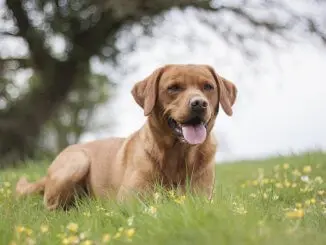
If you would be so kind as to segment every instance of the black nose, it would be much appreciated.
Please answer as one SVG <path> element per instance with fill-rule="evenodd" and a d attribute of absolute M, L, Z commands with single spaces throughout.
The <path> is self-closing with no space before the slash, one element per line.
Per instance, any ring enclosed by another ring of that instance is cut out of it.
<path fill-rule="evenodd" d="M 208 104 L 208 102 L 204 99 L 199 97 L 195 97 L 190 100 L 190 107 L 192 111 L 198 112 L 202 112 L 207 108 Z"/>

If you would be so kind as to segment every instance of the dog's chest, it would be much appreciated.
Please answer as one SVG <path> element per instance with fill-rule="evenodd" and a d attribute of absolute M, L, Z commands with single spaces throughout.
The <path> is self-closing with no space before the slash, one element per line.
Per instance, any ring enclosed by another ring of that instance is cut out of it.
<path fill-rule="evenodd" d="M 161 167 L 161 175 L 160 177 L 162 182 L 167 185 L 181 185 L 185 184 L 186 180 L 191 178 L 191 175 L 195 173 L 196 171 L 196 165 L 194 159 L 189 157 L 189 154 L 185 154 L 185 153 L 181 151 L 171 150 L 172 151 L 167 151 L 162 160 Z"/>

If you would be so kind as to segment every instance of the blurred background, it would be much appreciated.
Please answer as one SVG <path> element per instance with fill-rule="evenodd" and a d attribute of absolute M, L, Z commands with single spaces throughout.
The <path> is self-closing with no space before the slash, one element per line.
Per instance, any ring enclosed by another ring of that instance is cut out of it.
<path fill-rule="evenodd" d="M 238 99 L 234 107 L 234 116 L 229 118 L 222 111 L 213 130 L 220 142 L 217 162 L 239 159 L 248 159 L 326 149 L 326 82 L 324 74 L 326 70 L 326 0 L 244 0 L 240 1 L 202 0 L 45 0 L 0 0 L 0 167 L 5 167 L 25 159 L 35 159 L 54 155 L 69 144 L 112 136 L 127 136 L 142 125 L 146 119 L 142 111 L 133 100 L 130 91 L 134 84 L 148 75 L 157 67 L 169 63 L 203 63 L 212 65 L 219 74 L 234 82 L 239 90 Z"/>

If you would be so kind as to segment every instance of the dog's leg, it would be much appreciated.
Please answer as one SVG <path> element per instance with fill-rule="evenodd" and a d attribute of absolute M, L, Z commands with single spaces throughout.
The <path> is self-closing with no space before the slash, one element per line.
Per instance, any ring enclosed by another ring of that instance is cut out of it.
<path fill-rule="evenodd" d="M 123 183 L 120 188 L 118 192 L 117 197 L 118 202 L 122 202 L 130 198 L 134 194 L 144 194 L 149 191 L 150 187 L 150 182 L 148 178 L 147 179 L 147 174 L 142 173 L 138 171 L 134 171 L 131 175 L 125 176 Z"/>
<path fill-rule="evenodd" d="M 89 170 L 90 160 L 88 156 L 82 151 L 75 151 L 73 152 L 66 152 L 57 158 L 49 168 L 47 180 L 45 185 L 44 194 L 44 203 L 48 210 L 52 210 L 57 208 L 61 206 L 69 205 L 72 200 L 77 193 L 75 193 L 77 184 L 83 180 L 86 176 Z"/>

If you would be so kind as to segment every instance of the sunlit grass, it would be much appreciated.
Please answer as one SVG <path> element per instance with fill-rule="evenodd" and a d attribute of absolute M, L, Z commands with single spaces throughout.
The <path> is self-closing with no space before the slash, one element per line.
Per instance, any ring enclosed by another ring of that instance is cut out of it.
<path fill-rule="evenodd" d="M 85 199 L 77 203 L 76 207 L 66 212 L 62 210 L 51 212 L 45 210 L 42 203 L 42 198 L 38 196 L 29 197 L 23 200 L 18 200 L 13 196 L 14 184 L 23 173 L 31 179 L 37 179 L 45 173 L 46 164 L 37 165 L 32 163 L 22 168 L 15 170 L 8 170 L 0 172 L 0 244 L 135 244 L 285 244 L 326 244 L 326 154 L 318 153 L 312 153 L 299 156 L 285 158 L 281 157 L 262 161 L 245 162 L 221 165 L 216 166 L 217 180 L 213 201 L 209 201 L 188 194 L 181 196 L 174 192 L 166 192 L 159 190 L 150 198 L 146 201 L 136 201 L 123 205 L 119 205 L 112 200 L 100 201 Z"/>

